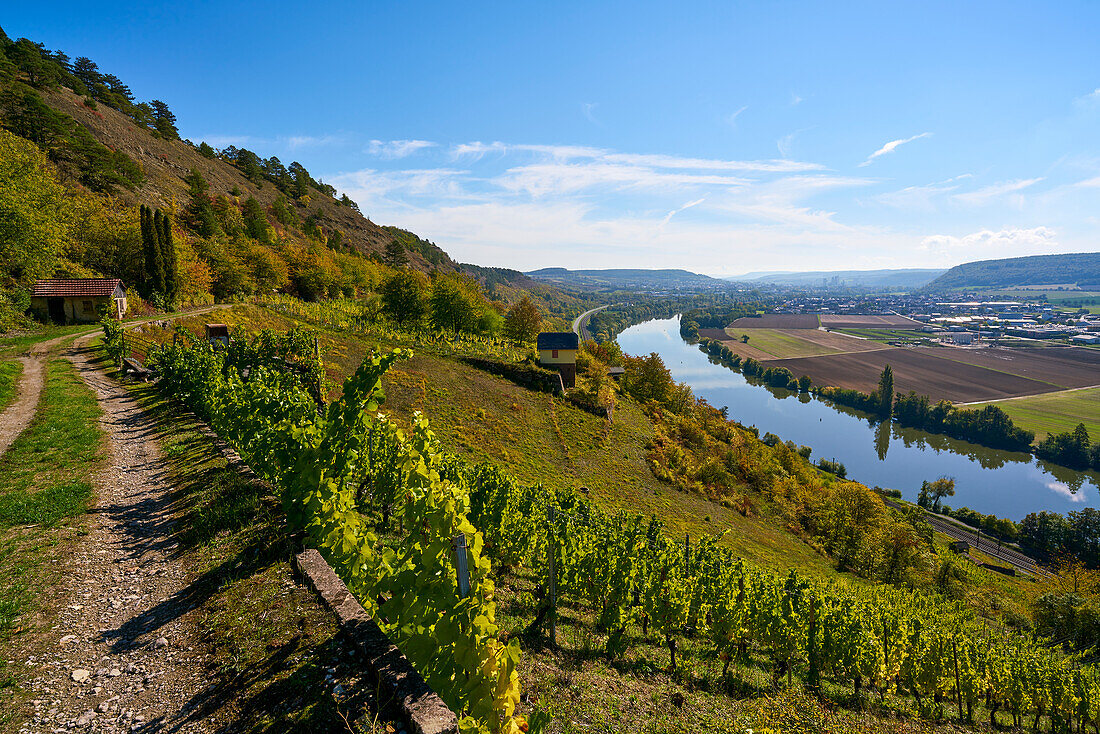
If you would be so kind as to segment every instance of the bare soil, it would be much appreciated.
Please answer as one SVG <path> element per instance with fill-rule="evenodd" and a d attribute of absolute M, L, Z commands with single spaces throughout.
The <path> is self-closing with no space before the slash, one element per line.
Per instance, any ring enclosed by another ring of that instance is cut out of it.
<path fill-rule="evenodd" d="M 833 328 L 883 328 L 906 329 L 919 329 L 925 324 L 903 316 L 893 315 L 858 315 L 848 314 L 846 315 L 820 315 L 820 321 L 822 326 Z"/>
<path fill-rule="evenodd" d="M 1013 348 L 997 347 L 974 349 L 951 347 L 929 347 L 916 350 L 932 356 L 1051 383 L 1067 388 L 1076 388 L 1100 385 L 1100 351 L 1074 347 Z"/>
<path fill-rule="evenodd" d="M 758 317 L 744 317 L 736 320 L 730 324 L 728 328 L 762 328 L 785 329 L 817 329 L 819 325 L 818 316 L 814 314 L 765 314 Z"/>
<path fill-rule="evenodd" d="M 888 364 L 893 368 L 896 391 L 904 393 L 911 390 L 936 400 L 945 399 L 954 402 L 969 402 L 1051 392 L 1059 389 L 1057 385 L 937 357 L 915 349 L 890 348 L 873 351 L 771 361 L 769 365 L 786 367 L 796 375 L 808 374 L 815 384 L 854 389 L 869 392 L 875 389 L 882 369 Z"/>

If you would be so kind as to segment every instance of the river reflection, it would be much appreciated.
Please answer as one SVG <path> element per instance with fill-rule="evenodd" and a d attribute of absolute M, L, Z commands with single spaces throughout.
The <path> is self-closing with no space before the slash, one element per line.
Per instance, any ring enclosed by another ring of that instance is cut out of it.
<path fill-rule="evenodd" d="M 915 500 L 922 481 L 948 475 L 956 479 L 956 495 L 948 501 L 955 507 L 968 506 L 978 511 L 1018 520 L 1031 511 L 1048 510 L 1066 512 L 1100 504 L 1100 474 L 1079 472 L 1036 460 L 1028 454 L 995 450 L 947 437 L 883 422 L 863 412 L 784 389 L 751 382 L 679 338 L 679 319 L 649 321 L 626 330 L 617 339 L 624 352 L 639 355 L 658 352 L 676 379 L 690 385 L 696 394 L 717 407 L 728 407 L 728 417 L 793 442 L 813 448 L 813 458 L 836 458 L 845 464 L 849 477 L 869 485 L 900 489 L 907 499 Z"/>

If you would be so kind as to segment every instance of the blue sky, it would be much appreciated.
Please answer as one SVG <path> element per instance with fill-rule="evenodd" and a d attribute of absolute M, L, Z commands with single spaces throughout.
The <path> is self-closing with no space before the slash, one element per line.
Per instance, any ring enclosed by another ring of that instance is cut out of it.
<path fill-rule="evenodd" d="M 140 99 L 163 98 L 177 114 L 182 135 L 220 147 L 233 144 L 303 165 L 350 195 L 373 221 L 405 227 L 438 243 L 460 261 L 511 267 L 680 267 L 716 275 L 751 271 L 939 267 L 982 258 L 1100 250 L 1100 3 L 682 2 L 670 3 L 326 3 L 12 3 L 0 17 L 5 32 L 92 59 L 127 82 Z"/>

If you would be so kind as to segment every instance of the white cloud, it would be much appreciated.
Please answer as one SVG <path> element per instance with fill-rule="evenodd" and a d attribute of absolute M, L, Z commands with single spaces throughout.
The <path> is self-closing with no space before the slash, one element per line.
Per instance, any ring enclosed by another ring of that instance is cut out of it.
<path fill-rule="evenodd" d="M 890 141 L 874 152 L 863 162 L 858 166 L 863 167 L 868 166 L 873 160 L 881 156 L 892 152 L 902 145 L 909 143 L 922 138 L 930 137 L 932 132 L 924 132 L 908 138 Z"/>
<path fill-rule="evenodd" d="M 986 229 L 962 236 L 936 235 L 924 237 L 919 247 L 943 263 L 956 263 L 974 260 L 1002 258 L 1034 254 L 1049 254 L 1059 249 L 1056 231 L 1044 225 L 1032 228 L 1006 228 L 996 231 Z"/>
<path fill-rule="evenodd" d="M 1089 179 L 1083 180 L 1073 185 L 1078 187 L 1093 188 L 1100 188 L 1100 175 Z"/>
<path fill-rule="evenodd" d="M 334 135 L 314 136 L 305 135 L 303 136 L 292 136 L 280 139 L 287 149 L 293 150 L 306 147 L 316 147 L 343 143 L 343 136 Z"/>
<path fill-rule="evenodd" d="M 802 130 L 798 130 L 783 136 L 777 140 L 776 145 L 779 152 L 786 159 L 790 154 L 796 136 L 802 132 Z"/>
<path fill-rule="evenodd" d="M 678 208 L 671 211 L 667 214 L 661 222 L 662 226 L 667 224 L 671 220 L 673 216 L 695 206 L 703 203 L 706 200 L 705 197 L 687 203 Z"/>
<path fill-rule="evenodd" d="M 526 153 L 551 157 L 555 159 L 566 160 L 580 158 L 595 158 L 608 154 L 607 150 L 585 146 L 533 144 L 508 144 L 498 141 L 487 143 L 473 141 L 452 146 L 450 154 L 453 159 L 466 159 L 479 160 L 485 156 L 491 154 L 501 156 L 513 153 Z"/>
<path fill-rule="evenodd" d="M 1003 196 L 1020 191 L 1044 180 L 1043 177 L 1028 179 L 1022 179 L 1000 182 L 967 193 L 957 194 L 953 198 L 958 202 L 970 205 L 984 205 Z"/>
<path fill-rule="evenodd" d="M 958 189 L 961 180 L 972 178 L 972 174 L 963 174 L 958 176 L 938 182 L 921 186 L 912 186 L 896 191 L 880 194 L 873 197 L 875 201 L 898 209 L 930 211 L 935 208 L 935 201 L 942 196 Z"/>
<path fill-rule="evenodd" d="M 371 140 L 366 150 L 367 153 L 386 159 L 399 159 L 412 155 L 421 150 L 436 147 L 438 143 L 422 140 L 395 140 L 389 141 Z"/>
<path fill-rule="evenodd" d="M 604 125 L 594 116 L 594 112 L 597 106 L 598 108 L 598 103 L 587 102 L 582 104 L 582 111 L 585 118 L 594 124 L 602 127 Z"/>
<path fill-rule="evenodd" d="M 796 172 L 818 170 L 824 167 L 817 164 L 788 160 L 745 161 L 681 157 L 657 154 L 629 154 L 615 153 L 605 155 L 604 158 L 609 161 L 641 165 L 655 168 L 760 172 Z"/>
<path fill-rule="evenodd" d="M 1075 106 L 1088 108 L 1100 104 L 1100 88 L 1098 88 L 1093 91 L 1074 100 Z"/>
<path fill-rule="evenodd" d="M 1057 494 L 1061 495 L 1073 503 L 1082 503 L 1087 501 L 1086 493 L 1083 489 L 1075 491 L 1066 484 L 1058 481 L 1046 481 L 1046 487 Z"/>
<path fill-rule="evenodd" d="M 648 166 L 622 164 L 604 160 L 581 162 L 558 162 L 552 161 L 510 168 L 493 182 L 511 192 L 522 192 L 535 197 L 566 194 L 599 187 L 615 190 L 644 189 L 675 189 L 700 186 L 743 186 L 748 184 L 747 179 L 713 173 L 699 173 L 659 170 Z"/>
<path fill-rule="evenodd" d="M 744 105 L 734 112 L 726 116 L 725 121 L 732 127 L 736 127 L 736 122 L 738 117 L 744 112 L 748 109 L 748 105 Z"/>
<path fill-rule="evenodd" d="M 799 105 L 804 99 L 803 97 L 797 94 L 792 92 L 790 99 L 790 105 L 795 106 Z"/>

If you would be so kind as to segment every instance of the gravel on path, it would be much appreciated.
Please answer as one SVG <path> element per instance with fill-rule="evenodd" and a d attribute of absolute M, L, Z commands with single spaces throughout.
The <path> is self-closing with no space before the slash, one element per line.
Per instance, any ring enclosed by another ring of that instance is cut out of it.
<path fill-rule="evenodd" d="M 109 462 L 97 481 L 97 505 L 90 512 L 88 534 L 76 546 L 69 561 L 71 571 L 57 592 L 56 641 L 51 650 L 26 662 L 41 672 L 29 683 L 34 703 L 23 732 L 94 731 L 214 732 L 219 726 L 215 718 L 200 718 L 197 713 L 214 690 L 211 661 L 199 641 L 194 617 L 203 597 L 188 581 L 172 531 L 171 487 L 166 480 L 153 422 L 141 409 L 136 399 L 95 367 L 81 342 L 65 354 L 97 397 L 104 412 L 100 424 L 109 441 Z"/>

